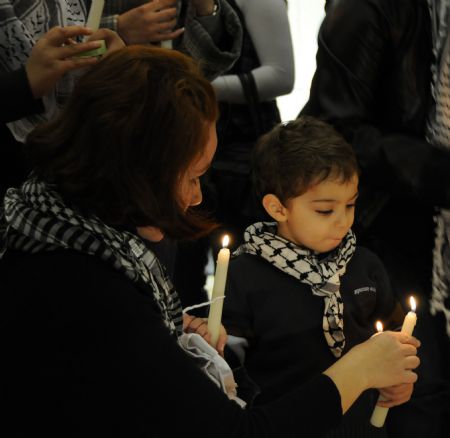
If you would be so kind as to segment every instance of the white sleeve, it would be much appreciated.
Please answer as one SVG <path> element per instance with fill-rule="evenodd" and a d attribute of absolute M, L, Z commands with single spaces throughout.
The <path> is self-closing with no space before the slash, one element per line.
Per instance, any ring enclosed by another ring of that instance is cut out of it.
<path fill-rule="evenodd" d="M 236 0 L 245 18 L 247 29 L 251 37 L 261 65 L 252 71 L 261 101 L 271 100 L 292 91 L 294 83 L 294 59 L 291 35 L 287 12 L 287 7 L 284 0 Z M 232 103 L 245 103 L 245 99 L 242 86 L 237 75 L 223 75 L 212 82 L 220 101 L 226 101 Z"/>

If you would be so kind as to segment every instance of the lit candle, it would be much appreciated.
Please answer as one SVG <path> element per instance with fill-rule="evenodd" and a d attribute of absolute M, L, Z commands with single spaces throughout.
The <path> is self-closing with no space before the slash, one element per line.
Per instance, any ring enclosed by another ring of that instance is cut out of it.
<path fill-rule="evenodd" d="M 417 320 L 417 316 L 415 312 L 416 308 L 416 303 L 414 297 L 410 296 L 410 301 L 411 311 L 407 313 L 402 326 L 401 332 L 410 335 L 412 335 Z"/>
<path fill-rule="evenodd" d="M 100 23 L 103 12 L 105 0 L 92 0 L 91 7 L 89 12 L 87 21 L 86 26 L 87 27 L 93 30 L 94 32 L 98 30 L 100 26 Z"/>
<path fill-rule="evenodd" d="M 228 266 L 230 255 L 230 251 L 227 247 L 229 242 L 229 238 L 226 234 L 223 239 L 223 247 L 218 253 L 216 269 L 214 279 L 214 283 L 212 292 L 210 309 L 208 319 L 208 330 L 211 336 L 211 345 L 216 346 L 219 337 L 220 331 L 222 312 Z"/>
<path fill-rule="evenodd" d="M 410 297 L 410 301 L 411 311 L 406 314 L 402 327 L 401 332 L 410 335 L 412 335 L 417 320 L 417 316 L 415 312 L 416 308 L 416 303 L 414 297 Z M 377 427 L 381 427 L 384 425 L 389 409 L 389 408 L 379 406 L 375 406 L 374 410 L 370 421 L 373 426 Z M 380 322 L 381 330 L 379 330 L 378 321 L 377 324 L 377 329 L 379 332 L 382 331 L 382 326 Z M 383 401 L 384 399 L 381 395 L 378 400 Z"/>

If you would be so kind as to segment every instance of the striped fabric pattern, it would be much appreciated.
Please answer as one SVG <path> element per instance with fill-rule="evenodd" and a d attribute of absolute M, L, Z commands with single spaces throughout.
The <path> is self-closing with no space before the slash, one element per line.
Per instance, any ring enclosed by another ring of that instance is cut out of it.
<path fill-rule="evenodd" d="M 164 323 L 172 334 L 177 337 L 182 334 L 182 310 L 179 298 L 163 267 L 153 253 L 149 250 L 141 239 L 131 233 L 117 230 L 103 223 L 95 216 L 85 217 L 64 203 L 60 195 L 50 186 L 34 179 L 29 179 L 18 189 L 9 189 L 4 201 L 4 213 L 0 219 L 0 259 L 9 248 L 31 254 L 58 249 L 69 249 L 98 257 L 134 282 L 142 282 L 150 287 L 153 292 L 152 296 L 160 309 Z"/>
<path fill-rule="evenodd" d="M 347 234 L 339 246 L 323 258 L 306 248 L 301 247 L 277 235 L 277 223 L 259 222 L 247 227 L 244 236 L 245 243 L 238 248 L 234 255 L 248 253 L 261 257 L 280 270 L 306 284 L 310 285 L 313 294 L 324 298 L 324 311 L 322 324 L 325 338 L 332 353 L 336 358 L 340 357 L 345 346 L 345 338 L 343 330 L 343 302 L 340 292 L 340 278 L 345 272 L 347 264 L 354 254 L 356 247 L 356 238 L 351 229 Z"/>
<path fill-rule="evenodd" d="M 448 25 L 450 18 L 450 0 L 429 0 L 432 28 L 432 36 L 434 61 L 431 67 L 432 75 L 432 95 L 435 103 L 430 113 L 427 128 L 427 140 L 435 147 L 450 149 L 450 35 L 448 31 Z M 430 302 L 430 308 L 432 315 L 441 312 L 445 316 L 447 333 L 450 337 L 450 210 L 441 209 L 437 213 L 435 218 L 436 226 L 435 243 L 433 255 L 432 294 Z"/>

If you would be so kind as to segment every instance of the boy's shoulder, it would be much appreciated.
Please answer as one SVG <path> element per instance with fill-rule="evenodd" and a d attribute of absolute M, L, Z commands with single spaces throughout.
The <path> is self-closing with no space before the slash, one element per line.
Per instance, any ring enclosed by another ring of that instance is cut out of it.
<path fill-rule="evenodd" d="M 384 266 L 380 258 L 373 252 L 369 249 L 363 246 L 358 245 L 353 256 L 350 261 L 348 266 L 350 269 L 368 272 L 371 272 L 375 270 L 384 270 Z"/>
<path fill-rule="evenodd" d="M 245 272 L 249 270 L 266 270 L 272 267 L 268 262 L 261 257 L 257 255 L 248 253 L 240 253 L 242 254 L 232 256 L 229 263 L 229 269 L 234 272 Z"/>
<path fill-rule="evenodd" d="M 276 267 L 263 258 L 257 255 L 245 253 L 231 258 L 228 271 L 228 276 L 231 282 L 238 284 L 243 288 L 250 290 L 272 290 L 274 284 L 287 286 L 291 282 L 297 282 L 297 280 Z"/>

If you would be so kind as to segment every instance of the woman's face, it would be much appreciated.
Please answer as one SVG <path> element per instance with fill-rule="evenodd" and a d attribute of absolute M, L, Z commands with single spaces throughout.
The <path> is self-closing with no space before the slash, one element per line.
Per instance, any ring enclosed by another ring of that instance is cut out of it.
<path fill-rule="evenodd" d="M 216 124 L 208 121 L 208 133 L 206 146 L 202 154 L 189 165 L 187 170 L 181 178 L 180 187 L 180 201 L 184 211 L 191 207 L 198 205 L 202 202 L 202 193 L 199 178 L 208 170 L 216 150 L 217 146 Z"/>
<path fill-rule="evenodd" d="M 181 204 L 185 211 L 190 207 L 200 204 L 202 200 L 202 194 L 199 181 L 199 177 L 204 174 L 210 165 L 216 150 L 217 144 L 216 123 L 208 123 L 208 133 L 206 146 L 202 154 L 189 165 L 187 170 L 180 179 L 179 195 Z M 158 242 L 164 238 L 164 233 L 158 228 L 148 226 L 146 227 L 138 227 L 137 231 L 140 236 L 152 242 Z"/>

